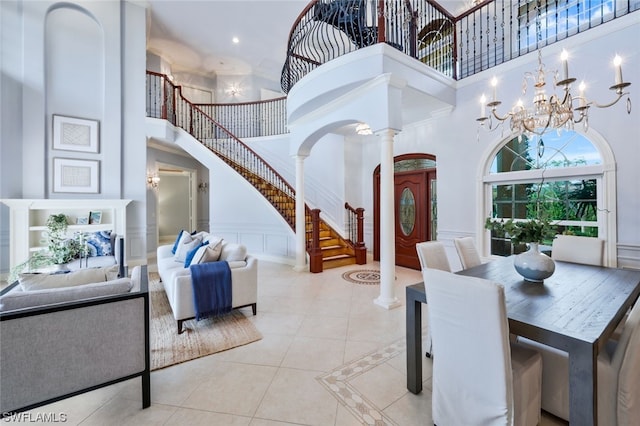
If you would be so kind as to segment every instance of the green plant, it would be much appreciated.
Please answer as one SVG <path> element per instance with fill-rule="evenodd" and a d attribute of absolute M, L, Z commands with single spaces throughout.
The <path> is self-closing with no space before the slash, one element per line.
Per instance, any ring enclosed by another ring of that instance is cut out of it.
<path fill-rule="evenodd" d="M 49 216 L 46 222 L 47 230 L 45 233 L 45 238 L 41 241 L 47 244 L 47 248 L 33 253 L 28 259 L 12 268 L 8 278 L 8 282 L 12 282 L 16 280 L 19 274 L 25 271 L 33 270 L 56 264 L 62 264 L 67 263 L 79 256 L 82 253 L 83 249 L 78 237 L 68 238 L 66 234 L 68 227 L 68 217 L 64 214 L 57 214 Z"/>
<path fill-rule="evenodd" d="M 511 239 L 512 243 L 515 245 L 523 243 L 542 243 L 546 240 L 554 239 L 556 231 L 556 226 L 551 224 L 549 220 L 545 218 L 541 219 L 530 219 L 518 221 L 511 219 L 505 220 L 503 219 L 499 220 L 487 218 L 485 224 L 485 228 L 506 236 Z"/>
<path fill-rule="evenodd" d="M 80 254 L 81 248 L 80 242 L 74 238 L 68 238 L 66 235 L 68 224 L 67 216 L 64 214 L 58 214 L 56 215 L 50 215 L 46 223 L 48 230 L 46 236 L 48 243 L 47 249 L 51 257 L 54 264 L 62 264 L 67 263 L 75 258 Z"/>

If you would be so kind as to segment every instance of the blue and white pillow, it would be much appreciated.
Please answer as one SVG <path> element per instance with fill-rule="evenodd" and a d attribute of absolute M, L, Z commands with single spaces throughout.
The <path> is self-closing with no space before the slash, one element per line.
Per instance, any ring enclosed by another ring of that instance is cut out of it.
<path fill-rule="evenodd" d="M 86 245 L 88 253 L 88 256 L 92 257 L 99 256 L 109 256 L 114 254 L 112 250 L 111 241 L 111 230 L 106 231 L 99 231 L 88 235 L 86 241 Z"/>

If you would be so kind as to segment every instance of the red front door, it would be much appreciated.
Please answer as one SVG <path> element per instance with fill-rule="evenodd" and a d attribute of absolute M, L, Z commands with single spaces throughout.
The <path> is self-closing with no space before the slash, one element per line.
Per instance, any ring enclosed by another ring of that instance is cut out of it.
<path fill-rule="evenodd" d="M 435 169 L 422 169 L 394 173 L 395 251 L 395 265 L 408 267 L 414 269 L 421 269 L 415 246 L 419 242 L 431 240 L 435 233 L 435 217 L 432 216 L 432 212 L 435 208 L 435 185 L 436 173 Z M 374 206 L 374 260 L 379 260 L 380 245 L 388 242 L 380 241 L 379 232 L 379 175 L 375 181 Z"/>

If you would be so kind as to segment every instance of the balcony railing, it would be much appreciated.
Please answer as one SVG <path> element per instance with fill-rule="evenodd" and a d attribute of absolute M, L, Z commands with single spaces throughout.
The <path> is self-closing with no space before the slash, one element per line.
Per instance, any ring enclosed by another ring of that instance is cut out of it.
<path fill-rule="evenodd" d="M 286 97 L 253 102 L 239 103 L 204 104 L 193 104 L 232 133 L 239 138 L 251 138 L 255 137 L 279 135 L 287 133 L 286 122 Z"/>
<path fill-rule="evenodd" d="M 295 204 L 295 190 L 276 171 L 257 154 L 242 142 L 231 132 L 199 108 L 186 99 L 182 94 L 180 86 L 176 86 L 168 80 L 165 75 L 147 71 L 147 92 L 146 101 L 148 117 L 164 119 L 186 131 L 226 162 L 256 187 L 272 204 L 279 211 L 290 226 L 295 230 L 295 212 L 292 208 Z"/>
<path fill-rule="evenodd" d="M 376 43 L 387 43 L 446 75 L 456 79 L 464 78 L 624 15 L 640 9 L 640 0 L 490 0 L 484 1 L 457 17 L 452 16 L 436 2 L 431 0 L 314 0 L 308 4 L 292 27 L 289 38 L 287 56 L 281 75 L 281 86 L 286 94 L 298 80 L 322 64 L 345 54 Z"/>

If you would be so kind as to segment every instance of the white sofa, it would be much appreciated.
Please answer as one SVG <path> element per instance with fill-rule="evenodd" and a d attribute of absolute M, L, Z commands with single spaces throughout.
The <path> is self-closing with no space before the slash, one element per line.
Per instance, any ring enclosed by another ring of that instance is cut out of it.
<path fill-rule="evenodd" d="M 190 267 L 184 267 L 184 262 L 176 260 L 172 251 L 173 245 L 162 245 L 157 248 L 157 260 L 158 272 L 177 323 L 178 334 L 183 333 L 183 321 L 195 318 L 195 312 Z M 257 311 L 257 270 L 258 262 L 256 258 L 246 254 L 246 248 L 242 245 L 228 242 L 223 240 L 221 253 L 219 260 L 227 260 L 231 269 L 232 303 L 232 309 L 251 306 L 254 316 Z M 245 260 L 232 260 L 240 257 Z"/>

